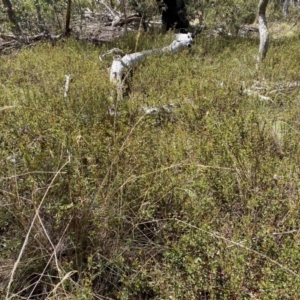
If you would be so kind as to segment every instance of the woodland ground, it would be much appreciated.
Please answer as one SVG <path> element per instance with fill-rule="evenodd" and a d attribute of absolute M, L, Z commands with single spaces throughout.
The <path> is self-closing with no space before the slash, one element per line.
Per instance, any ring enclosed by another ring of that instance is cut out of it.
<path fill-rule="evenodd" d="M 300 36 L 284 38 L 273 35 L 267 59 L 257 69 L 256 60 L 258 41 L 254 39 L 227 37 L 197 37 L 193 48 L 178 54 L 149 58 L 133 71 L 128 93 L 118 105 L 118 114 L 111 116 L 108 112 L 112 87 L 107 70 L 113 58 L 106 55 L 102 63 L 98 57 L 115 46 L 127 53 L 169 45 L 173 35 L 128 34 L 125 38 L 103 46 L 93 46 L 71 39 L 59 42 L 54 46 L 46 42 L 0 57 L 0 292 L 2 299 L 267 299 L 298 299 L 300 291 L 300 204 L 299 200 L 300 178 L 300 109 L 299 105 L 300 71 Z M 153 115 L 145 115 L 140 107 L 147 106 L 161 107 L 172 104 L 173 109 Z M 72 75 L 68 96 L 64 98 L 65 75 Z"/>

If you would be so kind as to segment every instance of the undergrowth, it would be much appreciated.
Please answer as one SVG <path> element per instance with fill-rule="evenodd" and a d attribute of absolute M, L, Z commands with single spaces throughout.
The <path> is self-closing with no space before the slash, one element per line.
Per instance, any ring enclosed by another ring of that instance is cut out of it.
<path fill-rule="evenodd" d="M 88 46 L 73 40 L 61 42 L 54 46 L 44 43 L 8 56 L 1 56 L 0 69 L 0 159 L 0 294 L 3 299 L 278 299 L 297 299 L 300 289 L 299 189 L 300 185 L 299 158 L 299 83 L 299 39 L 279 40 L 273 45 L 264 64 L 256 68 L 257 41 L 231 38 L 198 38 L 191 50 L 174 55 L 149 58 L 133 71 L 128 93 L 118 105 L 118 114 L 111 116 L 108 112 L 112 87 L 107 70 L 113 57 L 108 57 L 102 62 L 97 58 L 112 47 L 120 47 L 128 53 L 135 50 L 136 38 L 129 36 L 113 45 L 100 47 Z M 137 50 L 166 46 L 173 40 L 171 35 L 155 38 L 141 35 Z M 145 115 L 141 108 L 168 105 L 173 109 L 154 115 Z M 72 77 L 68 94 L 64 98 L 65 74 Z"/>

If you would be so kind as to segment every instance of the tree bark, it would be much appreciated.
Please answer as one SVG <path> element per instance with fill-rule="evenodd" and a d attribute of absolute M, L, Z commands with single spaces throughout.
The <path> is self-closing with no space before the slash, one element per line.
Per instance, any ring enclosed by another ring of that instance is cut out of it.
<path fill-rule="evenodd" d="M 127 19 L 126 9 L 126 5 L 125 0 L 122 0 L 122 6 L 124 18 Z M 125 23 L 125 34 L 127 34 L 127 23 Z"/>
<path fill-rule="evenodd" d="M 269 44 L 269 36 L 267 24 L 266 15 L 266 9 L 268 4 L 268 0 L 261 0 L 259 1 L 258 10 L 259 32 L 260 36 L 259 55 L 259 61 L 261 61 L 265 59 L 268 50 Z"/>
<path fill-rule="evenodd" d="M 71 32 L 70 24 L 71 12 L 71 2 L 73 1 L 69 0 L 68 0 L 67 7 L 66 22 L 65 33 L 66 37 L 69 37 Z"/>
<path fill-rule="evenodd" d="M 290 0 L 285 0 L 283 6 L 283 16 L 286 17 L 288 13 L 289 4 Z"/>
<path fill-rule="evenodd" d="M 174 29 L 180 30 L 181 29 L 187 29 L 189 26 L 189 22 L 187 17 L 186 6 L 186 0 L 163 0 L 163 4 L 161 6 L 160 4 L 160 9 L 162 16 L 163 31 L 167 32 L 166 31 Z"/>
<path fill-rule="evenodd" d="M 14 34 L 19 34 L 21 33 L 21 29 L 17 21 L 17 20 L 12 4 L 10 0 L 2 0 L 4 6 L 6 7 L 7 11 L 8 17 L 13 26 L 13 30 Z"/>

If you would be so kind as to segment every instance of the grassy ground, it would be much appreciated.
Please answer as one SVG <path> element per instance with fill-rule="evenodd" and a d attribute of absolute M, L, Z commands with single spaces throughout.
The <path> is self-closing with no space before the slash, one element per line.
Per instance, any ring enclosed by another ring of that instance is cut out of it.
<path fill-rule="evenodd" d="M 103 63 L 97 58 L 110 47 L 117 46 L 128 52 L 134 51 L 136 43 L 134 35 L 113 45 L 97 48 L 70 40 L 59 43 L 54 47 L 46 43 L 0 58 L 0 186 L 0 296 L 5 299 L 113 299 L 297 299 L 300 291 L 299 211 L 300 159 L 299 87 L 290 85 L 300 81 L 299 52 L 300 38 L 274 40 L 265 62 L 257 69 L 254 57 L 257 53 L 257 41 L 231 38 L 198 38 L 192 50 L 171 56 L 149 58 L 133 72 L 128 95 L 118 105 L 119 114 L 116 118 L 107 113 L 111 92 L 107 70 L 113 58 L 107 56 Z M 139 38 L 139 50 L 170 44 L 173 36 Z M 161 106 L 173 103 L 173 112 L 144 116 L 141 106 Z M 64 99 L 65 77 L 71 75 L 70 91 Z"/>

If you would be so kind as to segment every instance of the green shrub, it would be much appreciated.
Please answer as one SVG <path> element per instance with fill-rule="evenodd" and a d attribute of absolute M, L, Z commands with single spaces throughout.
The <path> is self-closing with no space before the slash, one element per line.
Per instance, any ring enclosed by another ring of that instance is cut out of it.
<path fill-rule="evenodd" d="M 13 262 L 20 258 L 9 293 L 12 298 L 35 297 L 42 293 L 49 299 L 90 299 L 104 297 L 117 299 L 296 299 L 299 294 L 299 200 L 299 130 L 298 87 L 287 87 L 288 83 L 299 82 L 298 52 L 299 42 L 297 38 L 279 42 L 271 48 L 267 59 L 257 71 L 253 57 L 257 52 L 256 41 L 233 38 L 201 38 L 197 39 L 193 50 L 161 57 L 150 57 L 134 70 L 129 93 L 118 105 L 118 117 L 107 114 L 112 88 L 106 68 L 111 64 L 110 58 L 101 63 L 98 58 L 109 46 L 97 48 L 71 40 L 59 43 L 54 47 L 44 43 L 0 59 L 1 146 L 0 251 L 0 277 L 4 283 L 0 287 L 0 292 L 5 297 Z M 141 35 L 137 49 L 157 48 L 170 43 L 172 35 L 156 38 Z M 168 104 L 175 106 L 170 113 L 146 116 L 140 108 L 144 106 L 162 106 Z M 116 45 L 131 53 L 136 46 L 136 37 L 128 35 L 128 40 L 119 40 Z M 259 86 L 258 93 L 270 98 L 263 101 L 257 96 L 250 96 L 245 89 L 254 89 Z M 72 75 L 68 96 L 64 97 L 65 75 Z M 30 243 L 23 244 L 27 234 Z"/>

